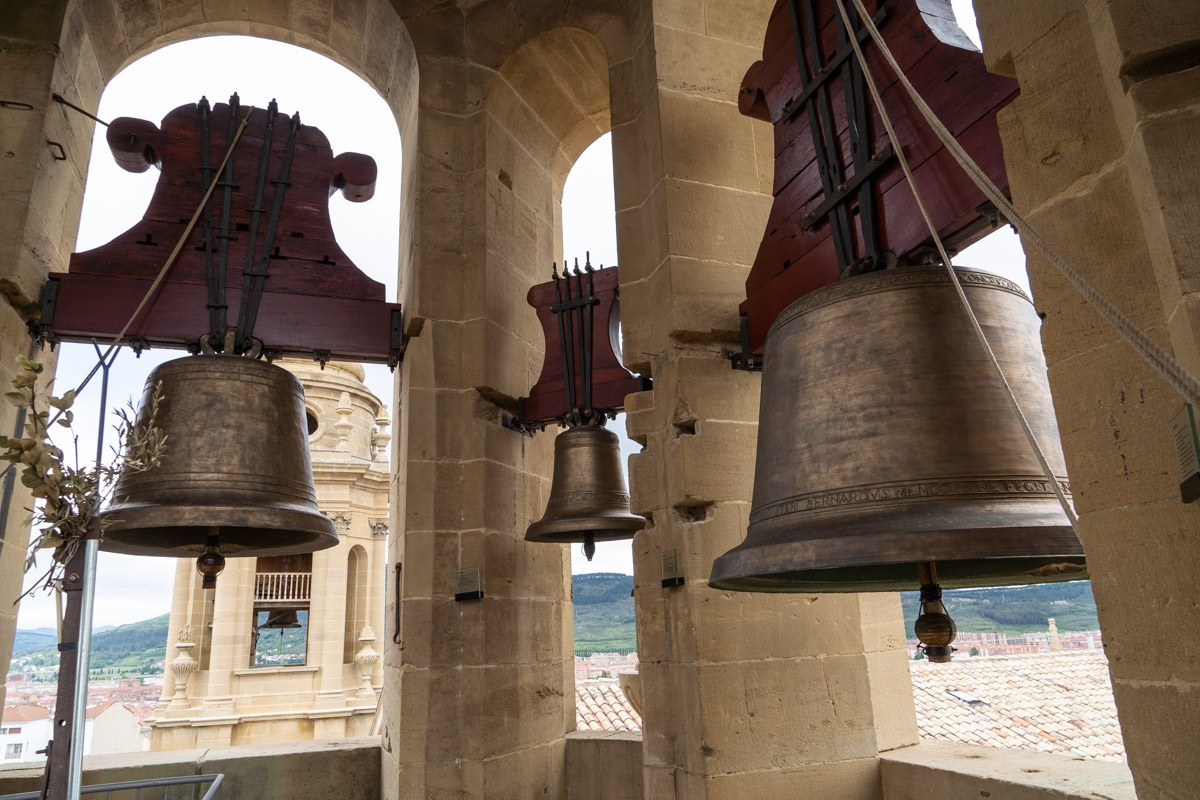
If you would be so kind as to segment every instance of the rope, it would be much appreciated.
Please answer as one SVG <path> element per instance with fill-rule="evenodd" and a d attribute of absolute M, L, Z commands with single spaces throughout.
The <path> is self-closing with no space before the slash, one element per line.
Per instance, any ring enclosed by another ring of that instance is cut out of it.
<path fill-rule="evenodd" d="M 851 0 L 863 18 L 863 24 L 902 85 L 937 136 L 968 175 L 1027 242 L 1032 243 L 1059 271 L 1118 333 L 1186 400 L 1200 408 L 1200 382 L 1171 356 L 1138 328 L 1057 254 L 1041 236 L 1016 210 L 1003 194 L 958 143 L 919 95 L 902 71 L 864 8 L 861 0 Z M 846 13 L 841 0 L 836 0 L 842 15 Z M 876 97 L 876 102 L 882 113 L 882 107 Z M 855 40 L 855 49 L 862 57 Z"/>
<path fill-rule="evenodd" d="M 989 358 L 1002 385 L 1012 408 L 1018 417 L 1023 431 L 1044 473 L 1072 527 L 1076 527 L 1077 517 L 1031 427 L 967 298 L 947 252 L 921 196 L 900 142 L 885 108 L 873 75 L 865 66 L 867 62 L 856 37 L 852 34 L 849 39 L 856 56 L 863 65 L 867 85 L 907 181 L 911 188 L 918 208 L 927 226 L 977 338 Z M 853 32 L 854 27 L 842 0 L 835 0 L 846 26 Z M 853 0 L 869 31 L 874 27 L 859 0 Z M 876 43 L 882 50 L 885 46 L 877 38 Z"/>

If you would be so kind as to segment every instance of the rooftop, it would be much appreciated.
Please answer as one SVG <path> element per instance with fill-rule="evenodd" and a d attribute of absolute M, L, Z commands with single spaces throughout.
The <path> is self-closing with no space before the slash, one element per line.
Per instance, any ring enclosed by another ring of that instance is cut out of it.
<path fill-rule="evenodd" d="M 918 660 L 910 663 L 919 732 L 923 739 L 1028 750 L 1074 757 L 1122 762 L 1126 760 L 1105 655 L 1097 651 L 993 657 L 959 657 L 947 665 Z M 577 729 L 597 731 L 639 731 L 642 719 L 628 702 L 616 679 L 576 681 Z"/>
<path fill-rule="evenodd" d="M 1079 757 L 1123 762 L 1125 755 L 1106 659 L 1102 651 L 993 657 L 960 657 L 948 664 L 934 664 L 927 661 L 910 661 L 919 730 L 923 738 L 990 746 L 1019 748 Z"/>
<path fill-rule="evenodd" d="M 29 722 L 48 719 L 50 715 L 49 709 L 40 706 L 29 704 L 21 704 L 17 705 L 4 705 L 2 719 L 3 723 Z"/>

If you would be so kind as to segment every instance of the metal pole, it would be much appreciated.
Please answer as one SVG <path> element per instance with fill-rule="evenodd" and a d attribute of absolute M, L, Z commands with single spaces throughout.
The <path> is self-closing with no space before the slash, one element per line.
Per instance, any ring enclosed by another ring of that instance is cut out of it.
<path fill-rule="evenodd" d="M 72 718 L 66 800 L 79 800 L 81 792 L 83 752 L 84 746 L 95 589 L 99 540 L 90 536 L 85 543 L 83 571 L 83 587 L 79 599 L 81 605 L 80 612 L 75 694 L 73 699 Z M 103 456 L 105 422 L 110 368 L 120 350 L 115 350 L 108 360 L 94 340 L 93 345 L 100 358 L 102 373 L 100 408 L 97 438 L 96 463 L 101 463 Z M 93 514 L 99 514 L 99 496 Z"/>

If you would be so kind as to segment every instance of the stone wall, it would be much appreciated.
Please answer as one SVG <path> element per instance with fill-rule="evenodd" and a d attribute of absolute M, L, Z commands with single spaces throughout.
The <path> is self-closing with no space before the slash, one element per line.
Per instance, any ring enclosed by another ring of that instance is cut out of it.
<path fill-rule="evenodd" d="M 1000 118 L 1013 201 L 1058 253 L 1158 344 L 1167 347 L 1193 375 L 1200 374 L 1196 313 L 1200 251 L 1195 209 L 1200 205 L 1200 163 L 1193 152 L 1200 137 L 1200 15 L 1187 3 L 1098 0 L 1076 3 L 1026 2 L 977 4 L 988 66 L 1018 78 L 1022 93 Z M 1200 638 L 1200 615 L 1192 598 L 1200 562 L 1200 516 L 1180 501 L 1170 422 L 1184 402 L 1035 250 L 1026 244 L 1035 303 L 1044 316 L 1043 341 L 1068 470 L 1070 475 L 1128 756 L 1141 800 L 1192 795 L 1200 781 L 1200 666 L 1190 646 Z"/>
<path fill-rule="evenodd" d="M 83 785 L 220 773 L 226 775 L 219 794 L 225 798 L 255 798 L 259 800 L 378 800 L 380 793 L 378 736 L 329 742 L 292 743 L 287 745 L 232 747 L 177 751 L 169 753 L 148 753 L 87 757 L 84 761 Z M 0 768 L 0 795 L 41 789 L 43 768 Z M 133 792 L 114 796 L 114 800 L 133 799 Z M 160 789 L 145 792 L 162 793 Z"/>

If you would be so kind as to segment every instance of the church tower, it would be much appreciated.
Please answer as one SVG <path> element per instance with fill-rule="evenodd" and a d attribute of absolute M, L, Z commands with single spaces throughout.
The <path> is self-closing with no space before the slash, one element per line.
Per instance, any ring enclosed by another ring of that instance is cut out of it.
<path fill-rule="evenodd" d="M 320 510 L 335 522 L 340 540 L 336 547 L 303 555 L 229 559 L 215 590 L 203 590 L 192 559 L 177 561 L 166 657 L 167 661 L 161 704 L 148 722 L 152 730 L 151 750 L 170 750 L 243 744 L 259 744 L 365 735 L 371 731 L 382 681 L 381 659 L 387 547 L 389 482 L 387 416 L 381 402 L 364 386 L 362 368 L 354 364 L 283 361 L 303 384 L 315 488 Z"/>

